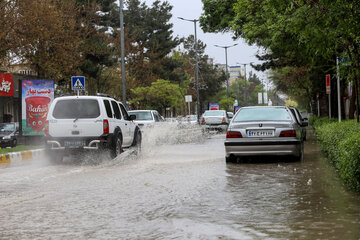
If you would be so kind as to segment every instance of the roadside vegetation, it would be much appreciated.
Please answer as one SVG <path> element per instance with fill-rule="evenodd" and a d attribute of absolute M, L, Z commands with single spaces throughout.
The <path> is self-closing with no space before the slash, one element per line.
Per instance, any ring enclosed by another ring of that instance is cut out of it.
<path fill-rule="evenodd" d="M 318 0 L 314 1 L 293 0 L 289 1 L 279 1 L 267 0 L 263 1 L 251 0 L 244 0 L 240 1 L 228 0 L 217 1 L 211 0 L 202 0 L 204 10 L 200 19 L 201 26 L 204 31 L 217 33 L 230 32 L 235 39 L 243 38 L 249 45 L 257 45 L 262 49 L 256 57 L 264 63 L 252 66 L 259 70 L 267 70 L 274 86 L 274 90 L 285 94 L 298 103 L 301 109 L 304 105 L 307 110 L 312 112 L 316 107 L 317 95 L 322 105 L 327 103 L 327 96 L 325 86 L 325 74 L 331 74 L 331 92 L 336 92 L 336 80 L 337 58 L 339 58 L 341 93 L 341 99 L 347 98 L 352 93 L 350 100 L 350 110 L 349 117 L 354 119 L 355 105 L 355 96 L 358 90 L 360 75 L 360 40 L 359 36 L 360 28 L 360 4 L 359 0 L 339 1 Z M 336 110 L 336 94 L 331 94 L 333 117 Z M 343 106 L 342 110 L 343 117 L 345 113 Z"/>
<path fill-rule="evenodd" d="M 5 154 L 13 152 L 19 152 L 28 150 L 41 149 L 44 147 L 41 145 L 36 146 L 24 145 L 19 145 L 13 148 L 0 148 L 0 154 Z"/>
<path fill-rule="evenodd" d="M 0 66 L 5 68 L 17 64 L 25 64 L 31 67 L 39 79 L 53 79 L 57 87 L 55 96 L 72 93 L 69 84 L 71 76 L 81 75 L 86 77 L 86 90 L 89 95 L 97 93 L 106 93 L 117 99 L 121 99 L 122 85 L 120 61 L 121 57 L 120 36 L 120 22 L 118 0 L 70 0 L 66 1 L 50 0 L 14 0 L 0 2 L 0 25 L 3 30 L 0 34 Z M 158 110 L 163 113 L 167 107 L 178 114 L 183 114 L 187 112 L 187 106 L 184 95 L 193 95 L 192 106 L 196 103 L 195 57 L 197 52 L 199 61 L 199 80 L 200 102 L 202 107 L 212 101 L 219 101 L 226 98 L 224 87 L 227 77 L 223 68 L 216 65 L 205 53 L 206 45 L 199 39 L 196 50 L 193 34 L 183 38 L 173 33 L 171 20 L 172 14 L 172 5 L 167 1 L 154 1 L 151 5 L 142 0 L 125 0 L 124 5 L 125 38 L 126 80 L 126 93 L 128 101 L 136 108 L 144 107 Z M 158 94 L 166 88 L 166 94 L 161 94 L 161 103 Z M 219 91 L 224 94 L 218 96 Z"/>
<path fill-rule="evenodd" d="M 315 133 L 322 150 L 328 159 L 332 164 L 347 187 L 360 193 L 360 125 L 355 120 L 351 120 L 340 122 L 338 122 L 334 119 L 330 120 L 327 118 L 320 118 L 312 116 L 309 121 L 310 125 L 315 129 Z"/>

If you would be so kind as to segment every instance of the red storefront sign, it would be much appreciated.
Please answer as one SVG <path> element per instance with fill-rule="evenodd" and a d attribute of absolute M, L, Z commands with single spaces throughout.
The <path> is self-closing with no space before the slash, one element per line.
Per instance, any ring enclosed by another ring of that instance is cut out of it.
<path fill-rule="evenodd" d="M 11 74 L 5 73 L 1 73 L 0 76 L 0 96 L 14 96 L 14 86 L 13 75 Z"/>
<path fill-rule="evenodd" d="M 326 77 L 326 94 L 330 94 L 331 93 L 330 82 L 330 74 L 327 74 Z"/>

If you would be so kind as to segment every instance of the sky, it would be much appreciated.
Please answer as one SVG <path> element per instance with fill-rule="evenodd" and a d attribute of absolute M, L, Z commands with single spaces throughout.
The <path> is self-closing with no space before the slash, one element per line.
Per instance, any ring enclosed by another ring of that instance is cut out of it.
<path fill-rule="evenodd" d="M 201 29 L 198 22 L 197 27 L 197 38 L 206 44 L 205 54 L 214 59 L 215 64 L 226 64 L 225 53 L 225 49 L 217 47 L 213 45 L 225 46 L 229 46 L 236 43 L 239 45 L 229 48 L 228 49 L 227 54 L 228 66 L 234 66 L 251 62 L 260 63 L 260 62 L 255 55 L 259 52 L 259 48 L 255 46 L 250 46 L 241 39 L 233 41 L 231 33 L 220 34 L 222 33 L 215 34 L 213 33 L 204 33 Z M 202 8 L 202 4 L 201 0 L 167 0 L 173 7 L 172 12 L 173 16 L 171 20 L 173 26 L 174 36 L 182 37 L 186 37 L 190 35 L 194 35 L 194 23 L 178 19 L 180 17 L 187 19 L 198 19 L 203 11 Z M 266 73 L 255 71 L 249 64 L 246 67 L 247 74 L 250 71 L 256 73 L 261 80 L 267 80 Z M 149 7 L 156 0 L 144 0 Z"/>

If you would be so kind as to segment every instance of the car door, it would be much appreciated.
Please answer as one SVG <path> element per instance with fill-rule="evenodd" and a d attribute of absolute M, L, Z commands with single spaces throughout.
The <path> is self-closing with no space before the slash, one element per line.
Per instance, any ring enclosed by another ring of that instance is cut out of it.
<path fill-rule="evenodd" d="M 130 119 L 129 115 L 126 110 L 122 103 L 119 103 L 120 110 L 123 117 L 123 121 L 125 126 L 126 132 L 122 133 L 124 134 L 124 143 L 126 146 L 130 146 L 131 145 L 133 141 L 136 124 L 131 120 Z"/>

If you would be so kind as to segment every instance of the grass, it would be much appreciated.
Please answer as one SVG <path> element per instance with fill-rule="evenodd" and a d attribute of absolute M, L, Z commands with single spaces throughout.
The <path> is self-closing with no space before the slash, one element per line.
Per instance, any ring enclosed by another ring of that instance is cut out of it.
<path fill-rule="evenodd" d="M 16 152 L 29 150 L 40 149 L 44 147 L 41 145 L 35 146 L 23 145 L 19 145 L 13 148 L 1 148 L 0 150 L 0 154 L 6 154 L 12 152 Z"/>

